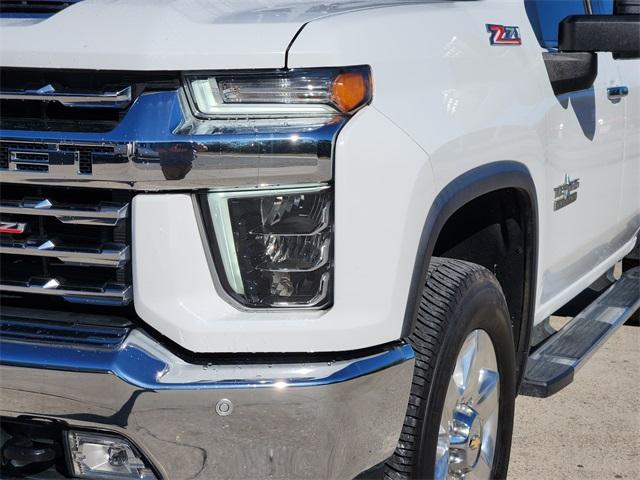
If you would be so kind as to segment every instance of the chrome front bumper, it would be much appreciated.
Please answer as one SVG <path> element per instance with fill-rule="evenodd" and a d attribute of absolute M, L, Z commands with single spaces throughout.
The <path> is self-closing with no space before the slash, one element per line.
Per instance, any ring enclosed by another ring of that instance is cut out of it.
<path fill-rule="evenodd" d="M 3 335 L 0 352 L 0 415 L 6 417 L 31 416 L 58 420 L 69 426 L 116 432 L 132 440 L 164 479 L 267 478 L 351 478 L 391 456 L 400 434 L 412 379 L 414 355 L 410 346 L 400 342 L 359 355 L 335 356 L 338 360 L 290 363 L 194 364 L 184 361 L 140 330 L 132 330 L 123 339 L 93 346 L 73 344 L 30 343 Z"/>

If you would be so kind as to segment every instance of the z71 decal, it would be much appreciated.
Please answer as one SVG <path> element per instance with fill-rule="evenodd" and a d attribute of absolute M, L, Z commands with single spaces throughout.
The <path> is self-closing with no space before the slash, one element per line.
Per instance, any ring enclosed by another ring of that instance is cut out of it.
<path fill-rule="evenodd" d="M 507 26 L 495 24 L 486 24 L 486 28 L 490 35 L 489 41 L 491 45 L 522 45 L 520 31 L 518 26 Z"/>

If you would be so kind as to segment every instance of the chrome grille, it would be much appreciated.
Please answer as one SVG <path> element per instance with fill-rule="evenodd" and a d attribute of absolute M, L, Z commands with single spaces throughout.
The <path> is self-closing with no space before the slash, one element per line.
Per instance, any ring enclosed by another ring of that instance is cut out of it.
<path fill-rule="evenodd" d="M 112 192 L 107 190 L 3 184 L 0 189 L 0 218 L 2 227 L 0 231 L 0 291 L 4 300 L 10 296 L 14 303 L 31 305 L 29 297 L 53 297 L 76 304 L 123 306 L 132 302 L 132 290 L 130 276 L 130 234 L 129 217 L 131 197 L 125 192 Z"/>
<path fill-rule="evenodd" d="M 20 69 L 7 67 L 0 69 L 0 129 L 17 131 L 48 132 L 62 132 L 103 133 L 112 131 L 118 126 L 137 98 L 144 93 L 162 90 L 177 90 L 181 85 L 179 73 L 91 71 L 72 71 L 61 69 Z M 36 2 L 20 2 L 28 10 L 33 11 Z M 0 0 L 0 6 L 5 4 L 4 0 Z"/>

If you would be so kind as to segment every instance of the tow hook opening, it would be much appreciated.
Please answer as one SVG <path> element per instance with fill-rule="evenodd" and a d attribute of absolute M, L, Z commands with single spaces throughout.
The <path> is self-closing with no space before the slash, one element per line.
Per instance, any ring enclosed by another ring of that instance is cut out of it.
<path fill-rule="evenodd" d="M 2 417 L 0 431 L 2 478 L 19 478 L 44 472 L 48 470 L 56 470 L 64 475 L 68 474 L 65 458 L 61 423 L 47 419 L 27 418 L 11 419 Z"/>

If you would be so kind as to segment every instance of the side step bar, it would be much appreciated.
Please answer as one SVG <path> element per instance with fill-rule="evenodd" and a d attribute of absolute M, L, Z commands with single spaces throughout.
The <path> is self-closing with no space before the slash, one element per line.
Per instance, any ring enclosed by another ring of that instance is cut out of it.
<path fill-rule="evenodd" d="M 640 266 L 624 272 L 622 277 L 597 299 L 550 338 L 529 357 L 527 367 L 520 390 L 523 395 L 543 398 L 553 395 L 572 382 L 576 372 L 604 343 L 640 306 Z"/>

